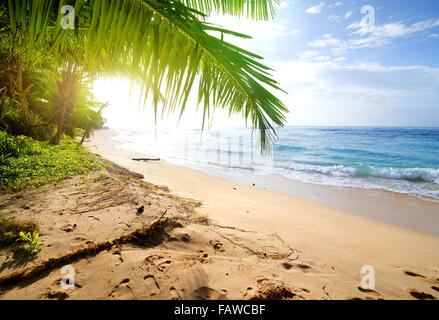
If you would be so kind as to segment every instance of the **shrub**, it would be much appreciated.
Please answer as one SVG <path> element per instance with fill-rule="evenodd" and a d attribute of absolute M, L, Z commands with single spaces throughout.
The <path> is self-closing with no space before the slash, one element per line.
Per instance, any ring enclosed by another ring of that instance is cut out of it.
<path fill-rule="evenodd" d="M 19 220 L 13 217 L 5 217 L 0 215 L 0 244 L 5 245 L 13 243 L 18 237 L 20 232 L 31 232 L 39 230 L 39 226 L 35 221 L 31 220 Z"/>
<path fill-rule="evenodd" d="M 99 169 L 101 165 L 99 161 L 82 147 L 78 146 L 77 142 L 70 138 L 65 136 L 59 145 L 50 145 L 49 143 L 36 141 L 30 138 L 22 136 L 15 137 L 0 131 L 0 190 L 15 192 L 28 188 L 37 187 L 47 183 L 60 181 L 69 177 L 80 174 L 86 174 L 91 171 Z"/>

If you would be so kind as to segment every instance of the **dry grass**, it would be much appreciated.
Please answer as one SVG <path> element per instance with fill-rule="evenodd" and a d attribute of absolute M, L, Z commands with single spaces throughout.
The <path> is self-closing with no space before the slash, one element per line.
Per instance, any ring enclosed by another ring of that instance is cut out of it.
<path fill-rule="evenodd" d="M 2 217 L 0 212 L 0 245 L 4 245 L 4 241 L 6 240 L 5 233 L 11 232 L 12 234 L 17 235 L 22 231 L 26 233 L 28 232 L 39 231 L 39 226 L 37 222 L 33 220 L 19 220 L 15 218 L 11 217 Z"/>
<path fill-rule="evenodd" d="M 104 250 L 109 250 L 114 246 L 120 246 L 123 244 L 133 244 L 146 246 L 151 245 L 153 246 L 161 242 L 167 226 L 171 228 L 182 226 L 166 218 L 162 220 L 163 215 L 161 218 L 155 221 L 150 225 L 146 227 L 138 229 L 126 235 L 122 235 L 114 239 L 78 248 L 69 253 L 59 257 L 52 257 L 39 263 L 34 264 L 28 267 L 4 276 L 0 276 L 0 287 L 2 287 L 14 284 L 26 278 L 33 277 L 38 275 L 45 271 L 91 256 L 95 256 L 100 252 Z"/>

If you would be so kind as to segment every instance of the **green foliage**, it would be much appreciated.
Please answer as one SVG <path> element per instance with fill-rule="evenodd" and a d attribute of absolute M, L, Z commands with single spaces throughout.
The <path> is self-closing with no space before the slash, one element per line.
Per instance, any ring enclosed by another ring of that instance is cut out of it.
<path fill-rule="evenodd" d="M 197 10 L 209 16 L 213 12 L 215 12 L 229 15 L 242 16 L 258 20 L 267 20 L 274 17 L 276 6 L 280 4 L 280 0 L 264 1 L 234 0 L 220 0 L 222 1 L 214 0 L 178 0 L 180 1 L 188 6 Z"/>
<path fill-rule="evenodd" d="M 60 181 L 68 177 L 80 174 L 85 174 L 93 170 L 99 169 L 101 165 L 100 162 L 72 139 L 65 136 L 59 145 L 51 145 L 46 142 L 39 142 L 27 137 L 22 136 L 14 137 L 5 133 L 0 131 L 0 148 L 1 152 L 0 161 L 0 190 L 13 192 L 33 187 L 37 187 L 47 183 Z"/>
<path fill-rule="evenodd" d="M 0 245 L 10 245 L 15 243 L 19 236 L 19 232 L 31 232 L 39 230 L 39 226 L 35 221 L 29 220 L 19 220 L 14 217 L 10 216 L 3 216 L 0 211 Z"/>
<path fill-rule="evenodd" d="M 9 97 L 3 95 L 0 99 L 0 130 L 8 132 L 14 135 L 28 135 L 30 130 L 25 126 L 23 117 L 21 112 Z"/>
<path fill-rule="evenodd" d="M 14 243 L 17 239 L 18 236 L 13 233 L 14 232 L 8 231 L 10 232 L 5 232 L 3 235 L 3 239 L 1 243 L 7 245 Z"/>
<path fill-rule="evenodd" d="M 28 233 L 21 232 L 18 234 L 18 238 L 16 241 L 20 243 L 19 251 L 20 250 L 22 250 L 25 257 L 28 257 L 39 252 L 43 247 L 44 245 L 44 241 L 39 239 L 39 234 L 37 231 L 33 231 L 33 233 L 28 232 Z"/>
<path fill-rule="evenodd" d="M 262 146 L 273 138 L 275 127 L 284 125 L 287 108 L 270 90 L 279 92 L 278 84 L 271 76 L 271 69 L 260 62 L 262 57 L 240 48 L 224 40 L 224 34 L 228 37 L 249 38 L 245 35 L 205 22 L 205 16 L 213 12 L 248 17 L 259 20 L 272 18 L 279 0 L 126 0 L 122 1 L 102 0 L 87 1 L 83 0 L 70 1 L 78 18 L 74 30 L 65 30 L 60 27 L 61 16 L 59 8 L 67 1 L 27 0 L 9 0 L 7 14 L 0 15 L 0 28 L 6 31 L 0 34 L 4 43 L 10 43 L 11 50 L 30 65 L 40 67 L 46 61 L 52 62 L 52 69 L 59 72 L 73 65 L 90 77 L 103 76 L 124 76 L 139 84 L 143 92 L 144 102 L 151 95 L 155 113 L 158 114 L 158 101 L 163 100 L 163 113 L 183 113 L 193 87 L 198 90 L 198 101 L 203 113 L 203 125 L 213 118 L 213 109 L 224 108 L 231 114 L 240 114 L 253 125 L 255 129 L 260 129 Z"/>

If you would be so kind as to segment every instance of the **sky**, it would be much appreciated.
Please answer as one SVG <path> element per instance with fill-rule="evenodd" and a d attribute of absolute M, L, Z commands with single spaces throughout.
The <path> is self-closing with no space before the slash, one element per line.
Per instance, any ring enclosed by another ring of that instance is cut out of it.
<path fill-rule="evenodd" d="M 439 126 L 439 0 L 400 1 L 392 0 L 381 1 L 369 0 L 344 1 L 288 0 L 282 1 L 274 20 L 259 22 L 227 16 L 211 16 L 208 20 L 229 29 L 250 35 L 252 39 L 246 40 L 225 36 L 226 40 L 257 53 L 265 58 L 263 63 L 274 69 L 273 76 L 288 94 L 278 94 L 290 111 L 287 116 L 287 125 L 318 126 Z M 124 116 L 128 124 L 134 114 L 138 114 L 138 108 L 130 107 L 121 112 L 120 103 L 126 103 L 126 91 L 121 90 L 120 82 L 108 81 L 97 83 L 96 97 L 110 100 L 112 106 L 106 113 L 110 125 L 122 125 Z M 243 124 L 243 120 L 238 117 L 228 118 L 220 113 L 213 121 L 218 125 Z M 184 117 L 188 123 L 195 123 L 201 126 L 200 115 L 189 114 Z M 142 125 L 144 116 L 151 120 L 151 114 L 147 112 L 137 117 L 137 121 Z M 117 90 L 117 95 L 108 94 Z"/>

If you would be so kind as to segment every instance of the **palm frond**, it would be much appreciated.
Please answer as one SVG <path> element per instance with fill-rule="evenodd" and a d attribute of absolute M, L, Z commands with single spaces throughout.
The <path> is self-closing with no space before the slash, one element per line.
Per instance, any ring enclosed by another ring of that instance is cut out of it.
<path fill-rule="evenodd" d="M 276 7 L 280 4 L 280 0 L 204 0 L 179 0 L 187 6 L 196 10 L 204 14 L 209 15 L 213 12 L 221 14 L 227 14 L 241 17 L 242 16 L 258 20 L 267 20 L 274 17 Z"/>
<path fill-rule="evenodd" d="M 157 102 L 157 92 L 164 88 L 166 100 L 164 108 L 171 113 L 176 112 L 183 113 L 191 91 L 195 85 L 198 90 L 198 102 L 202 107 L 205 121 L 211 117 L 213 108 L 227 108 L 230 114 L 241 114 L 252 123 L 254 127 L 261 129 L 261 142 L 264 147 L 264 141 L 273 139 L 274 125 L 282 126 L 285 120 L 284 114 L 287 110 L 283 103 L 263 86 L 279 89 L 277 82 L 271 78 L 269 68 L 257 61 L 260 57 L 211 35 L 206 31 L 215 31 L 219 33 L 227 33 L 242 37 L 246 36 L 199 21 L 195 13 L 177 1 L 159 1 L 155 0 L 112 2 L 104 0 L 96 0 L 93 7 L 92 16 L 87 45 L 88 63 L 94 63 L 86 69 L 99 71 L 99 69 L 119 71 L 123 69 L 133 78 L 142 83 L 146 98 L 149 92 L 153 91 L 153 100 Z"/>
<path fill-rule="evenodd" d="M 242 34 L 215 26 L 200 20 L 200 15 L 216 10 L 221 12 L 239 15 L 246 12 L 255 19 L 268 17 L 276 0 L 223 1 L 159 0 L 75 0 L 75 10 L 81 20 L 75 31 L 59 28 L 60 8 L 66 1 L 28 0 L 9 0 L 11 33 L 19 45 L 24 44 L 25 50 L 50 52 L 50 58 L 59 63 L 74 63 L 90 76 L 97 75 L 120 75 L 128 77 L 141 85 L 145 102 L 151 94 L 156 115 L 162 90 L 165 98 L 163 112 L 184 112 L 191 92 L 198 89 L 198 103 L 202 108 L 205 122 L 211 118 L 214 109 L 219 108 L 227 110 L 229 114 L 240 114 L 261 131 L 261 146 L 274 137 L 274 127 L 284 125 L 287 107 L 266 88 L 279 90 L 278 84 L 270 75 L 271 69 L 259 62 L 261 57 L 224 41 L 221 34 L 229 34 L 237 37 L 249 38 Z M 217 33 L 218 38 L 210 34 Z"/>

